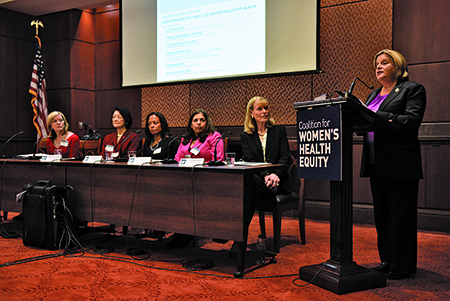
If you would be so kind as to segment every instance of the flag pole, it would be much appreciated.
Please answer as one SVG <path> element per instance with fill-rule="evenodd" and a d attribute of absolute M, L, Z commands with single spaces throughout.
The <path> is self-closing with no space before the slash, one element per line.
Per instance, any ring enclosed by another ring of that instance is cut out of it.
<path fill-rule="evenodd" d="M 31 104 L 33 109 L 33 123 L 37 131 L 37 139 L 41 139 L 47 137 L 48 133 L 46 125 L 46 121 L 48 114 L 47 104 L 46 85 L 43 61 L 41 49 L 41 41 L 38 35 L 39 33 L 39 27 L 44 27 L 43 23 L 38 20 L 34 20 L 31 22 L 31 26 L 35 26 L 36 30 L 36 36 L 35 34 L 36 43 L 35 56 L 29 91 L 32 96 Z"/>

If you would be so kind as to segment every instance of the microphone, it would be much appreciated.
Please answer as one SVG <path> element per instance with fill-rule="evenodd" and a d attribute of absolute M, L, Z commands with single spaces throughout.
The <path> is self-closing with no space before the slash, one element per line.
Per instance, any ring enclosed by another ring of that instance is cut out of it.
<path fill-rule="evenodd" d="M 134 135 L 131 134 L 129 135 L 116 146 L 116 149 L 119 153 L 119 151 L 118 147 L 125 142 L 132 136 Z M 113 161 L 120 162 L 125 161 L 128 159 L 126 158 L 122 158 L 118 157 Z M 134 132 L 137 133 L 135 134 L 139 134 L 141 131 L 140 129 Z"/>
<path fill-rule="evenodd" d="M 85 129 L 87 128 L 85 127 L 89 127 L 89 133 L 87 136 L 86 134 L 80 139 L 83 140 L 87 140 L 91 137 L 94 135 L 92 135 L 95 131 L 97 135 L 99 135 L 100 139 L 101 137 L 101 136 L 97 131 L 92 128 L 90 124 L 84 123 Z"/>
<path fill-rule="evenodd" d="M 364 84 L 367 88 L 372 89 L 370 90 L 374 89 L 374 86 L 368 86 L 367 84 L 357 77 L 356 77 L 351 84 L 348 92 L 346 93 L 348 94 L 352 94 L 356 81 L 357 80 Z"/>
<path fill-rule="evenodd" d="M 6 155 L 6 145 L 13 139 L 17 136 L 23 134 L 24 132 L 25 131 L 21 131 L 17 133 L 16 133 L 7 140 L 4 145 L 3 158 L 7 158 Z"/>
<path fill-rule="evenodd" d="M 179 135 L 177 136 L 170 141 L 168 145 L 168 153 L 167 158 L 166 158 L 161 162 L 164 164 L 172 164 L 179 163 L 173 159 L 168 158 L 170 157 L 170 146 L 174 140 L 175 141 L 176 141 L 184 135 Z"/>
<path fill-rule="evenodd" d="M 222 161 L 217 161 L 217 144 L 223 139 L 225 135 L 231 135 L 231 131 L 227 131 L 222 134 L 218 140 L 215 145 L 214 152 L 214 161 L 207 162 L 209 166 L 215 166 L 224 165 L 226 164 Z"/>
<path fill-rule="evenodd" d="M 33 156 L 28 157 L 28 159 L 33 160 L 39 158 L 36 155 L 36 145 L 42 141 L 45 140 L 49 139 L 49 137 L 44 137 L 46 138 L 42 138 L 36 141 L 33 145 Z"/>

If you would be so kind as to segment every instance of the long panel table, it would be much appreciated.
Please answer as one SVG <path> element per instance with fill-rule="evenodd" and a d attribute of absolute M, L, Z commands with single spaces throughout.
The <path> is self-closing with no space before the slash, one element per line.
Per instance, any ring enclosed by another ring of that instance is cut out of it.
<path fill-rule="evenodd" d="M 231 240 L 238 242 L 238 256 L 236 277 L 243 277 L 248 230 L 244 223 L 244 217 L 250 208 L 254 174 L 273 166 L 198 166 L 194 168 L 165 164 L 152 164 L 140 166 L 129 165 L 125 163 L 110 163 L 92 164 L 70 161 L 54 162 L 50 164 L 37 161 L 19 160 L 0 160 L 1 168 L 1 210 L 21 213 L 21 204 L 15 204 L 15 196 L 21 189 L 24 184 L 41 180 L 50 180 L 57 185 L 71 185 L 74 189 L 73 215 L 76 219 L 159 230 Z"/>

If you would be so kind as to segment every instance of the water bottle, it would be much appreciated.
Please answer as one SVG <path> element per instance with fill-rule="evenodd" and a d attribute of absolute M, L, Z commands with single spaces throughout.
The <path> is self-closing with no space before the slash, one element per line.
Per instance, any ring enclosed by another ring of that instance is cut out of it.
<path fill-rule="evenodd" d="M 256 246 L 257 253 L 256 262 L 257 265 L 263 265 L 265 262 L 265 257 L 266 247 L 265 242 L 263 238 L 262 234 L 260 234 L 257 241 Z"/>

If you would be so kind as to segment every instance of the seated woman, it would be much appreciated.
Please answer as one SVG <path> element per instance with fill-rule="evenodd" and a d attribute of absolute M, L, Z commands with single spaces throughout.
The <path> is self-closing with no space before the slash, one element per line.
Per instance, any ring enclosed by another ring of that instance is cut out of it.
<path fill-rule="evenodd" d="M 106 135 L 103 140 L 102 146 L 102 150 L 101 154 L 105 159 L 106 155 L 106 152 L 112 152 L 112 158 L 128 158 L 128 151 L 138 151 L 139 147 L 139 136 L 135 133 L 128 129 L 132 126 L 133 120 L 130 111 L 125 107 L 115 107 L 112 113 L 112 124 L 115 129 L 116 127 L 116 132 Z"/>
<path fill-rule="evenodd" d="M 210 117 L 204 109 L 196 109 L 190 116 L 187 128 L 188 133 L 183 138 L 174 159 L 179 162 L 182 158 L 188 157 L 195 158 L 204 158 L 206 163 L 214 159 L 214 153 L 216 148 L 217 160 L 224 160 L 224 146 L 223 142 L 217 143 L 221 136 L 220 133 L 216 132 L 214 126 Z M 166 246 L 167 249 L 173 249 L 182 247 L 189 244 L 194 236 L 176 233 L 175 233 L 171 241 Z"/>
<path fill-rule="evenodd" d="M 179 147 L 174 160 L 179 161 L 183 158 L 187 157 L 192 158 L 204 158 L 206 163 L 214 159 L 214 153 L 216 152 L 218 162 L 224 159 L 224 147 L 223 143 L 217 143 L 221 136 L 220 133 L 216 132 L 211 119 L 205 110 L 201 109 L 197 109 L 191 114 L 187 128 L 188 134 L 184 136 Z"/>
<path fill-rule="evenodd" d="M 271 116 L 268 102 L 264 97 L 256 96 L 249 100 L 246 110 L 246 116 L 244 124 L 244 131 L 240 135 L 242 146 L 242 160 L 249 162 L 263 162 L 283 165 L 280 167 L 267 169 L 263 172 L 254 175 L 254 186 L 252 200 L 251 210 L 246 218 L 247 227 L 249 225 L 253 216 L 255 210 L 260 203 L 276 199 L 278 201 L 284 197 L 291 198 L 297 197 L 292 190 L 292 184 L 289 179 L 287 170 L 289 165 L 290 155 L 290 150 L 285 127 L 281 125 L 274 125 L 274 120 Z M 230 253 L 230 257 L 236 257 L 236 247 L 234 244 Z"/>
<path fill-rule="evenodd" d="M 48 116 L 46 122 L 47 127 L 50 134 L 46 142 L 47 154 L 54 154 L 60 152 L 63 158 L 74 158 L 79 156 L 79 150 L 80 144 L 78 135 L 74 134 L 73 132 L 69 131 L 69 125 L 63 113 L 56 111 L 52 111 Z"/>
<path fill-rule="evenodd" d="M 168 123 L 166 119 L 162 113 L 157 112 L 153 112 L 148 114 L 146 120 L 145 132 L 146 134 L 145 142 L 143 148 L 143 156 L 148 157 L 152 157 L 152 159 L 162 160 L 167 159 L 174 159 L 176 153 L 179 145 L 179 143 L 176 138 L 171 138 L 170 135 Z"/>

